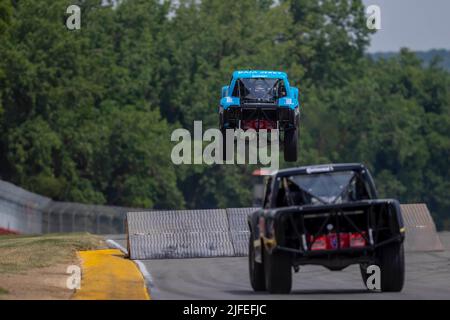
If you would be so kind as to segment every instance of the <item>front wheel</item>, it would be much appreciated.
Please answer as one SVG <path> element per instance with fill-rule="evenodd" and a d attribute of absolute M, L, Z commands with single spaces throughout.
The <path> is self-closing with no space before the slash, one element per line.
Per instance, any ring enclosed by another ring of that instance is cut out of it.
<path fill-rule="evenodd" d="M 370 275 L 368 274 L 367 269 L 369 265 L 370 264 L 360 264 L 360 271 L 363 282 L 366 287 L 367 287 L 367 280 L 368 280 Z"/>
<path fill-rule="evenodd" d="M 285 161 L 292 162 L 293 162 L 297 161 L 298 147 L 298 128 L 294 128 L 290 129 L 286 129 L 284 135 L 284 157 Z"/>
<path fill-rule="evenodd" d="M 286 294 L 290 293 L 292 285 L 292 274 L 290 257 L 289 253 L 278 251 L 270 253 L 266 250 L 264 252 L 264 262 L 265 280 L 266 288 L 270 294 Z"/>
<path fill-rule="evenodd" d="M 249 263 L 249 272 L 251 285 L 254 291 L 263 291 L 266 289 L 265 282 L 264 269 L 264 265 L 255 261 L 255 250 L 253 242 L 253 236 L 251 233 L 249 241 L 249 257 L 248 255 Z"/>
<path fill-rule="evenodd" d="M 222 155 L 222 159 L 224 163 L 228 160 L 228 157 L 226 147 L 227 143 L 226 134 L 226 130 L 225 128 L 221 128 L 222 140 L 222 151 L 221 149 Z"/>

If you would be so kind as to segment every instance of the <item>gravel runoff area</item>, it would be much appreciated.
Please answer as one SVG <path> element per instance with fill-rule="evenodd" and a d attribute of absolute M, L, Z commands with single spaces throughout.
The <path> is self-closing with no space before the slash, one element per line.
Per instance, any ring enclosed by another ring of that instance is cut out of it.
<path fill-rule="evenodd" d="M 68 288 L 66 284 L 69 276 L 66 269 L 70 265 L 81 265 L 77 255 L 77 250 L 88 250 L 106 247 L 103 238 L 86 233 L 74 233 L 70 234 L 51 234 L 36 236 L 29 236 L 7 235 L 0 236 L 0 299 L 70 299 L 75 291 Z"/>

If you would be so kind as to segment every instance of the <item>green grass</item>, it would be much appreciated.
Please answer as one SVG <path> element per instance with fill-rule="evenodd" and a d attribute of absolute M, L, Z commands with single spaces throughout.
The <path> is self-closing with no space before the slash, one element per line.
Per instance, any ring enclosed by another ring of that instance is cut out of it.
<path fill-rule="evenodd" d="M 102 238 L 88 233 L 73 233 L 69 234 L 53 234 L 34 236 L 0 236 L 0 257 L 3 257 L 0 261 L 0 273 L 17 273 L 36 268 L 47 267 L 55 264 L 68 262 L 73 260 L 78 250 L 89 250 L 104 247 L 104 243 Z"/>
<path fill-rule="evenodd" d="M 8 290 L 4 289 L 0 287 L 0 295 L 8 294 L 9 293 Z"/>

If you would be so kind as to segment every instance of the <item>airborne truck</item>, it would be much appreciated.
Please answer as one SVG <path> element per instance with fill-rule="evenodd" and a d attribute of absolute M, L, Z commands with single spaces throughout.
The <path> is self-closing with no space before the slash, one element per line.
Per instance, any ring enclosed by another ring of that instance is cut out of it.
<path fill-rule="evenodd" d="M 268 291 L 272 293 L 289 293 L 292 285 L 292 270 L 298 271 L 301 265 L 321 265 L 332 271 L 341 270 L 353 264 L 359 264 L 363 281 L 366 285 L 370 274 L 367 269 L 371 264 L 379 267 L 381 291 L 392 292 L 402 291 L 404 281 L 404 250 L 403 246 L 405 230 L 398 200 L 392 199 L 379 199 L 373 180 L 367 168 L 360 164 L 332 164 L 328 165 L 311 166 L 280 170 L 271 174 L 266 180 L 262 208 L 249 215 L 248 222 L 250 230 L 249 247 L 249 271 L 251 285 L 255 291 Z"/>
<path fill-rule="evenodd" d="M 223 87 L 222 90 L 219 111 L 219 125 L 222 132 L 224 144 L 225 145 L 227 129 L 240 129 L 245 130 L 252 129 L 257 132 L 261 129 L 271 130 L 277 129 L 283 132 L 284 158 L 287 161 L 293 162 L 297 161 L 300 114 L 298 96 L 299 91 L 296 87 L 291 87 L 286 73 L 275 71 L 235 71 L 232 76 L 229 85 Z M 224 147 L 224 159 L 226 157 Z"/>

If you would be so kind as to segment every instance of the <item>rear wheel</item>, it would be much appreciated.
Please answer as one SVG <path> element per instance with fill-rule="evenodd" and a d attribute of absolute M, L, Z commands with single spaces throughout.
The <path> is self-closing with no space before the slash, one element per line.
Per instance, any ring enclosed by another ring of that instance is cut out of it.
<path fill-rule="evenodd" d="M 251 285 L 254 291 L 263 291 L 266 289 L 265 282 L 264 269 L 264 265 L 255 261 L 255 249 L 253 243 L 253 236 L 251 233 L 249 241 L 249 272 Z"/>
<path fill-rule="evenodd" d="M 292 276 L 291 263 L 289 254 L 284 252 L 278 251 L 270 253 L 265 249 L 264 256 L 264 262 L 265 280 L 266 288 L 269 293 L 276 294 L 285 294 L 290 293 L 292 284 Z"/>
<path fill-rule="evenodd" d="M 379 248 L 379 255 L 381 278 L 381 291 L 388 292 L 398 292 L 403 289 L 405 273 L 404 248 L 402 243 L 396 243 Z"/>
<path fill-rule="evenodd" d="M 398 292 L 402 290 L 404 283 L 405 272 L 404 257 L 404 251 L 403 244 L 399 243 L 397 243 L 381 247 L 377 251 L 378 265 L 380 269 L 380 289 L 384 292 Z M 360 267 L 361 275 L 364 283 L 367 287 L 367 281 L 371 275 L 367 273 L 368 264 L 361 264 Z"/>
<path fill-rule="evenodd" d="M 297 161 L 298 147 L 298 128 L 294 128 L 290 129 L 287 129 L 284 134 L 284 157 L 285 161 L 292 162 L 293 162 Z"/>

